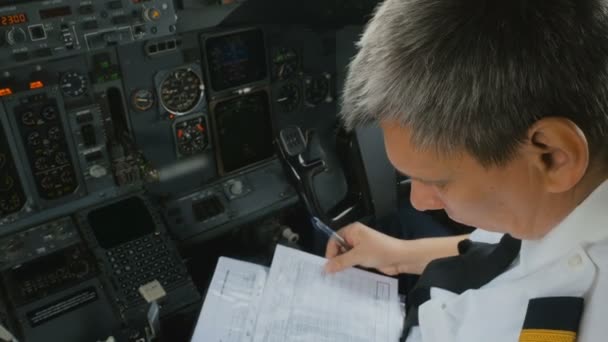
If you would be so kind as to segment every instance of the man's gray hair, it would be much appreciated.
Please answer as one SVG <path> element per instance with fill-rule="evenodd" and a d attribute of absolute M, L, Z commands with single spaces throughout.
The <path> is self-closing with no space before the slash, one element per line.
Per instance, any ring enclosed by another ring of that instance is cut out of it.
<path fill-rule="evenodd" d="M 532 124 L 543 117 L 567 117 L 580 127 L 589 141 L 591 153 L 600 154 L 608 143 L 608 14 L 603 0 L 387 0 L 380 4 L 358 43 L 359 51 L 350 64 L 343 95 L 341 116 L 347 128 L 375 121 L 394 120 L 412 129 L 412 144 L 421 149 L 431 148 L 444 154 L 466 150 L 486 166 L 502 164 L 511 158 Z"/>

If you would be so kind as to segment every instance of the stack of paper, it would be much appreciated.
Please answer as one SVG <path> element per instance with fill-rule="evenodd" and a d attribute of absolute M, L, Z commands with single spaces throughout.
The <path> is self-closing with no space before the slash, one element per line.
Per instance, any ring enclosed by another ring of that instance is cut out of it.
<path fill-rule="evenodd" d="M 322 272 L 326 259 L 282 246 L 277 246 L 270 270 L 261 266 L 227 258 L 220 258 L 204 303 L 192 340 L 194 342 L 289 342 L 293 341 L 372 342 L 394 342 L 399 340 L 403 322 L 398 296 L 396 279 L 356 269 L 350 269 L 337 274 L 329 275 Z"/>

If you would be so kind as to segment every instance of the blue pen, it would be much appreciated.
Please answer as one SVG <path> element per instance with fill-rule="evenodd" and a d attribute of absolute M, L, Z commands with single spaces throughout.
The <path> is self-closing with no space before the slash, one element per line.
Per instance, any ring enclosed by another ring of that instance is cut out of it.
<path fill-rule="evenodd" d="M 316 217 L 311 217 L 311 221 L 314 227 L 328 236 L 328 238 L 332 238 L 337 241 L 340 246 L 344 252 L 348 251 L 352 248 L 342 237 Z"/>

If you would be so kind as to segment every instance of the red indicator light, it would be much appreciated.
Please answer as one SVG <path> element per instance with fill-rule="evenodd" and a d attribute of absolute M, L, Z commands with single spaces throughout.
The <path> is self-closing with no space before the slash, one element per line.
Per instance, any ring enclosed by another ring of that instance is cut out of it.
<path fill-rule="evenodd" d="M 0 88 L 0 97 L 2 96 L 6 96 L 14 94 L 13 93 L 11 89 L 12 88 Z"/>

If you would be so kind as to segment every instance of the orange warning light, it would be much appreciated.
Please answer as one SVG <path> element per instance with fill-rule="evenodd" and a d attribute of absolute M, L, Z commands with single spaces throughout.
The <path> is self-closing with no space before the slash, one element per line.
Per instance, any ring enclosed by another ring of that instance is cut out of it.
<path fill-rule="evenodd" d="M 31 84 L 29 85 L 30 89 L 37 89 L 42 88 L 44 87 L 44 83 L 41 81 L 34 81 L 29 83 Z"/>
<path fill-rule="evenodd" d="M 11 89 L 12 88 L 0 88 L 0 97 L 2 96 L 6 96 L 14 94 L 13 93 Z"/>

